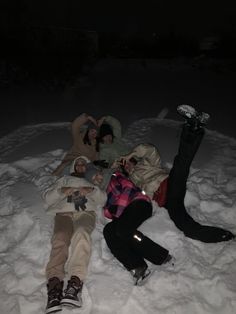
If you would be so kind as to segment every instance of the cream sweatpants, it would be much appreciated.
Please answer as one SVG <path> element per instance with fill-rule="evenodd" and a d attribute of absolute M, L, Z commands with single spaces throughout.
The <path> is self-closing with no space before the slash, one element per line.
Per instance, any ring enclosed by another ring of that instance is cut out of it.
<path fill-rule="evenodd" d="M 74 213 L 70 213 L 56 214 L 54 222 L 54 231 L 51 242 L 52 245 L 49 260 L 46 267 L 46 275 L 47 279 L 54 277 L 58 277 L 62 281 L 65 276 L 65 264 L 68 263 L 68 274 L 70 278 L 73 275 L 77 276 L 83 281 L 87 274 L 88 265 L 91 254 L 91 234 L 95 226 L 96 220 L 96 215 L 94 211 L 81 211 Z M 70 256 L 69 253 L 69 248 L 70 250 Z"/>

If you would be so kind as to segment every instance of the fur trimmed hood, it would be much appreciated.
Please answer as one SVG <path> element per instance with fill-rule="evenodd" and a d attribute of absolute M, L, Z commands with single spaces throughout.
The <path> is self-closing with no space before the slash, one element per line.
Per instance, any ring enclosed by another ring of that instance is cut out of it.
<path fill-rule="evenodd" d="M 91 162 L 90 161 L 86 156 L 77 156 L 79 157 L 75 158 L 71 164 L 70 169 L 70 173 L 74 173 L 75 171 L 74 167 L 77 160 L 81 159 L 85 161 L 87 164 Z"/>

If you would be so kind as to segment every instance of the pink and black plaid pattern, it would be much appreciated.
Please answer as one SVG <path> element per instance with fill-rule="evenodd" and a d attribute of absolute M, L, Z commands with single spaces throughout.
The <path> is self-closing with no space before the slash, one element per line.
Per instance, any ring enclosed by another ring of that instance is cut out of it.
<path fill-rule="evenodd" d="M 147 195 L 143 194 L 141 189 L 139 188 L 131 181 L 120 172 L 116 171 L 112 176 L 109 183 L 106 191 L 107 193 L 107 201 L 104 207 L 104 209 L 109 211 L 115 217 L 119 217 L 128 205 L 135 200 L 144 200 L 148 202 L 151 202 L 150 198 Z M 113 211 L 115 207 L 115 212 Z"/>

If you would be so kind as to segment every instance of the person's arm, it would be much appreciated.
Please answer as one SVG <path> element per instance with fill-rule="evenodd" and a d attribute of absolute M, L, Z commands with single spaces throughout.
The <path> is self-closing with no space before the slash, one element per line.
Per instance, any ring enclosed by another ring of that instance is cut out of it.
<path fill-rule="evenodd" d="M 67 196 L 61 191 L 61 189 L 64 183 L 64 181 L 63 177 L 61 177 L 45 190 L 42 194 L 42 196 L 48 205 L 50 206 L 61 200 Z"/>
<path fill-rule="evenodd" d="M 75 192 L 79 191 L 79 192 L 81 196 L 85 196 L 89 193 L 91 193 L 94 189 L 93 187 L 83 186 L 81 187 L 62 187 L 61 190 L 61 194 L 62 192 L 65 196 L 69 196 L 71 195 Z"/>
<path fill-rule="evenodd" d="M 107 197 L 107 196 L 106 192 L 102 190 L 97 186 L 82 186 L 78 188 L 70 187 L 63 187 L 61 188 L 61 192 L 65 194 L 66 196 L 67 197 L 75 193 L 75 192 L 79 192 L 79 197 L 85 197 L 85 201 L 87 199 L 90 201 L 92 201 L 91 205 L 89 206 L 93 206 L 92 204 L 94 204 L 94 206 L 97 206 L 103 207 L 106 201 Z"/>
<path fill-rule="evenodd" d="M 91 116 L 85 113 L 84 113 L 79 116 L 72 122 L 71 127 L 72 137 L 73 145 L 76 143 L 78 146 L 80 142 L 82 144 L 81 129 L 85 123 L 86 124 L 89 120 L 90 121 L 95 124 L 96 127 L 97 125 L 97 123 L 95 119 Z M 53 175 L 60 176 L 62 173 L 65 167 L 71 163 L 71 161 L 70 152 L 67 152 L 64 157 L 60 164 L 57 167 L 52 173 Z"/>
<path fill-rule="evenodd" d="M 53 206 L 54 206 L 70 196 L 71 196 L 77 192 L 79 192 L 79 196 L 83 197 L 87 197 L 86 196 L 94 191 L 94 187 L 92 186 L 88 183 L 88 186 L 84 185 L 83 186 L 84 182 L 79 183 L 79 180 L 78 183 L 83 185 L 81 186 L 67 186 L 74 183 L 67 182 L 62 178 L 60 178 L 43 193 L 43 197 L 47 203 L 48 207 Z M 99 198 L 99 200 L 101 199 L 103 195 Z"/>
<path fill-rule="evenodd" d="M 68 160 L 64 158 L 62 161 L 56 168 L 52 173 L 52 175 L 59 176 L 61 175 L 63 171 L 66 167 L 67 166 L 71 163 L 71 160 Z"/>
<path fill-rule="evenodd" d="M 79 133 L 80 135 L 81 127 L 89 121 L 93 123 L 94 123 L 95 126 L 97 126 L 97 121 L 91 116 L 86 113 L 83 113 L 74 120 L 71 125 L 72 134 L 73 142 L 77 140 L 78 136 Z"/>
<path fill-rule="evenodd" d="M 112 116 L 108 115 L 103 117 L 98 121 L 98 126 L 101 126 L 102 123 L 106 123 L 110 125 L 112 127 L 113 133 L 116 138 L 121 138 L 122 136 L 121 124 L 119 120 Z"/>
<path fill-rule="evenodd" d="M 94 187 L 94 188 L 91 194 L 90 193 L 90 198 L 95 202 L 97 206 L 103 207 L 106 202 L 107 198 L 107 196 L 106 192 L 100 189 L 99 187 L 95 186 Z"/>
<path fill-rule="evenodd" d="M 108 211 L 114 215 L 114 216 L 119 217 L 124 210 L 129 204 L 129 200 L 130 196 L 133 192 L 135 186 L 134 186 L 133 182 L 129 180 L 118 172 L 115 172 L 112 177 L 109 183 L 107 190 L 107 194 L 108 196 L 107 201 L 105 207 Z"/>
<path fill-rule="evenodd" d="M 160 155 L 157 149 L 154 145 L 148 144 L 139 144 L 128 154 L 124 156 L 121 156 L 121 159 L 128 160 L 132 157 L 139 161 L 143 159 L 145 159 L 150 165 L 155 166 L 160 166 L 161 158 L 160 160 Z"/>

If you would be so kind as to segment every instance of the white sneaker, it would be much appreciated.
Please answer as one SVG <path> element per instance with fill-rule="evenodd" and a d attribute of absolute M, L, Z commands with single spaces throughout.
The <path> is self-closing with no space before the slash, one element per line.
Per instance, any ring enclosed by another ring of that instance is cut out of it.
<path fill-rule="evenodd" d="M 186 104 L 182 104 L 177 107 L 177 112 L 185 119 L 187 123 L 193 127 L 193 129 L 198 129 L 198 128 L 203 126 L 206 125 L 210 118 L 210 116 L 208 113 L 202 112 L 198 112 L 195 108 L 191 106 Z"/>
<path fill-rule="evenodd" d="M 197 116 L 197 112 L 195 108 L 191 106 L 186 104 L 182 104 L 177 107 L 177 112 L 182 116 L 187 119 L 191 119 L 196 117 Z"/>

